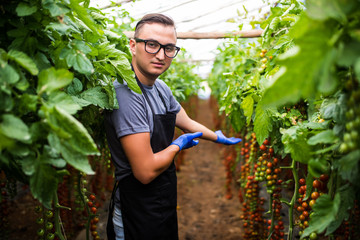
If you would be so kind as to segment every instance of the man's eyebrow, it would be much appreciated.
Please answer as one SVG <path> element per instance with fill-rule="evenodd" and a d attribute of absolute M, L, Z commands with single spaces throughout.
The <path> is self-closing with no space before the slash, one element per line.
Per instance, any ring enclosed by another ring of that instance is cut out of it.
<path fill-rule="evenodd" d="M 145 40 L 154 41 L 160 44 L 161 43 L 157 40 L 150 38 L 149 39 L 145 39 Z M 172 43 L 168 43 L 166 44 L 161 44 L 163 45 L 167 45 L 176 46 L 176 44 Z"/>

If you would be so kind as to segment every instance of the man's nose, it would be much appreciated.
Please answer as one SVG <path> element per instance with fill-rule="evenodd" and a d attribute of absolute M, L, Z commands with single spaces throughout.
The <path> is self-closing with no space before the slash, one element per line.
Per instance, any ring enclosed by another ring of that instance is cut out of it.
<path fill-rule="evenodd" d="M 157 58 L 162 60 L 166 58 L 165 51 L 165 49 L 164 48 L 160 48 L 159 52 L 156 54 L 156 56 Z"/>

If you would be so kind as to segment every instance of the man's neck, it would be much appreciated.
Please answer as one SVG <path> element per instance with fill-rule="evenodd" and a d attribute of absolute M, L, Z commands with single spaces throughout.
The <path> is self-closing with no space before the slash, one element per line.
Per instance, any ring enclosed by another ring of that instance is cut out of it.
<path fill-rule="evenodd" d="M 157 78 L 158 77 L 154 76 L 147 75 L 143 73 L 133 64 L 132 66 L 133 70 L 136 75 L 138 79 L 143 85 L 152 86 L 154 85 Z"/>

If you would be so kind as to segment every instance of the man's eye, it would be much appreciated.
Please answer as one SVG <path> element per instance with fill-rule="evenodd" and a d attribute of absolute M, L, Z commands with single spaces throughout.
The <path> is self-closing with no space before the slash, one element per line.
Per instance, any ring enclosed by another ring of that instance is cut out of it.
<path fill-rule="evenodd" d="M 175 50 L 175 47 L 173 46 L 166 46 L 165 50 L 168 52 L 171 52 Z"/>
<path fill-rule="evenodd" d="M 148 46 L 152 48 L 156 48 L 160 45 L 155 42 L 148 42 Z"/>

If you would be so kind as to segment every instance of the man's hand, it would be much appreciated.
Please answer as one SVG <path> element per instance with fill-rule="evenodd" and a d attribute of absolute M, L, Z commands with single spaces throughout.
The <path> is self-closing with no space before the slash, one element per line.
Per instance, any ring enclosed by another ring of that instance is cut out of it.
<path fill-rule="evenodd" d="M 242 141 L 242 139 L 233 137 L 229 138 L 225 137 L 222 132 L 223 131 L 219 130 L 214 133 L 217 135 L 217 140 L 214 142 L 219 143 L 221 143 L 227 145 L 233 145 L 238 143 Z"/>
<path fill-rule="evenodd" d="M 190 133 L 184 134 L 180 136 L 175 140 L 171 143 L 171 145 L 175 145 L 179 146 L 180 150 L 181 150 L 185 149 L 190 148 L 197 145 L 199 141 L 198 140 L 194 140 L 194 138 L 197 138 L 202 136 L 202 132 L 197 132 L 195 133 Z"/>

